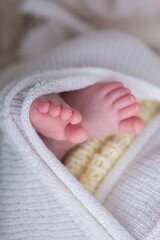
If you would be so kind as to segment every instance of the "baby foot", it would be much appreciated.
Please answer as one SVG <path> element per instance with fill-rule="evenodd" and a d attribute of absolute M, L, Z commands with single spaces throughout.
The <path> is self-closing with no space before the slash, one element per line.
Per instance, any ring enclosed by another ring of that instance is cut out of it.
<path fill-rule="evenodd" d="M 80 113 L 72 108 L 61 98 L 59 94 L 52 94 L 48 95 L 44 96 L 46 97 L 41 97 L 35 100 L 32 104 L 30 110 L 30 119 L 33 126 L 37 132 L 48 138 L 50 138 L 56 140 L 68 140 L 71 142 L 75 143 L 79 143 L 85 141 L 87 137 L 87 132 L 80 124 L 82 117 Z"/>
<path fill-rule="evenodd" d="M 88 87 L 84 89 L 78 90 L 71 92 L 63 93 L 63 97 L 68 104 L 79 111 L 82 115 L 82 121 L 81 123 L 84 128 L 87 129 L 90 139 L 93 138 L 111 135 L 118 134 L 136 134 L 140 133 L 143 129 L 144 124 L 142 119 L 135 115 L 139 113 L 141 109 L 140 104 L 136 103 L 136 98 L 132 95 L 130 90 L 124 87 L 122 83 L 116 82 L 107 83 L 101 82 Z"/>

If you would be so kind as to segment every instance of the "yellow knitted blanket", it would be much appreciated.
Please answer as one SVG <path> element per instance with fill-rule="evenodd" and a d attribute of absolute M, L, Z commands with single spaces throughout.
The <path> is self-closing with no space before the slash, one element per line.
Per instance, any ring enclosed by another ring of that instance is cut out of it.
<path fill-rule="evenodd" d="M 67 154 L 64 159 L 64 164 L 67 168 L 79 181 L 90 193 L 94 194 L 96 190 L 99 186 L 103 180 L 108 174 L 119 159 L 122 156 L 132 143 L 136 137 L 136 135 L 116 135 L 109 137 L 105 137 L 84 142 L 83 144 L 79 145 Z M 160 111 L 160 103 L 158 102 L 145 100 L 140 102 L 142 107 L 142 112 L 139 114 L 144 120 L 146 126 L 150 120 Z"/>

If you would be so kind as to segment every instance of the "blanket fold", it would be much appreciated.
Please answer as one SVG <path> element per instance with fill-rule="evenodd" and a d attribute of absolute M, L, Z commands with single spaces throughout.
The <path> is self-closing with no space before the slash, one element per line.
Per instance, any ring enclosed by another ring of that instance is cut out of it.
<path fill-rule="evenodd" d="M 143 99 L 147 98 L 160 101 L 159 77 L 160 67 L 159 60 L 144 46 L 136 40 L 122 34 L 109 32 L 100 34 L 94 33 L 93 35 L 80 38 L 64 45 L 47 56 L 41 61 L 23 71 L 25 64 L 1 75 L 5 79 L 11 79 L 13 82 L 2 90 L 0 99 L 1 111 L 0 115 L 1 119 L 2 140 L 0 177 L 2 182 L 3 189 L 0 194 L 0 200 L 2 204 L 0 208 L 0 217 L 2 224 L 0 232 L 4 239 L 8 240 L 15 236 L 15 239 L 28 239 L 32 236 L 36 239 L 104 239 L 126 240 L 134 239 L 130 233 L 99 203 L 82 186 L 68 171 L 63 165 L 45 145 L 33 128 L 29 119 L 29 110 L 31 104 L 37 97 L 54 92 L 56 93 L 83 88 L 100 81 L 110 81 L 115 80 L 123 82 L 126 86 L 131 88 L 137 97 Z M 147 58 L 145 71 L 143 62 Z M 139 49 L 135 56 L 134 47 Z M 138 55 L 140 50 L 145 54 Z M 133 46 L 132 47 L 129 53 L 129 46 Z M 127 61 L 132 57 L 133 61 Z M 123 48 L 120 47 L 124 41 Z M 14 210 L 17 215 L 14 217 Z M 116 52 L 119 51 L 118 58 Z M 94 39 L 93 43 L 90 39 Z M 6 184 L 10 182 L 9 186 Z"/>

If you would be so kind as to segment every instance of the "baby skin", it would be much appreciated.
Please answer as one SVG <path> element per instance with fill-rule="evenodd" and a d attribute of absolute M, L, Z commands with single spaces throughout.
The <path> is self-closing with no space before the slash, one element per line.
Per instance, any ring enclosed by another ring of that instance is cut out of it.
<path fill-rule="evenodd" d="M 142 119 L 135 115 L 140 112 L 141 108 L 140 104 L 136 102 L 136 98 L 132 95 L 130 90 L 124 87 L 122 83 L 118 82 L 101 82 L 79 90 L 71 91 L 58 94 L 53 93 L 36 99 L 32 104 L 30 110 L 30 119 L 33 126 L 49 149 L 60 159 L 73 147 L 80 143 L 84 142 L 85 140 L 118 134 L 138 134 L 143 130 L 144 124 Z"/>

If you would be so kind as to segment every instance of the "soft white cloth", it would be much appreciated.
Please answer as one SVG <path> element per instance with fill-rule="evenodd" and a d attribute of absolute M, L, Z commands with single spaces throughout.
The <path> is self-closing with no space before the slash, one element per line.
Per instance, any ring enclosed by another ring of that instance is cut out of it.
<path fill-rule="evenodd" d="M 125 225 L 126 229 L 137 239 L 143 239 L 147 240 L 154 239 L 160 239 L 160 132 L 158 129 L 158 133 L 154 134 L 145 145 L 142 150 L 142 151 L 128 168 L 120 179 L 118 183 L 114 188 L 110 194 L 107 200 L 105 200 L 103 204 L 119 221 L 123 225 Z"/>
<path fill-rule="evenodd" d="M 20 55 L 26 56 L 34 56 L 36 57 L 41 55 L 68 39 L 75 36 L 96 30 L 108 29 L 117 30 L 131 34 L 140 38 L 158 52 L 160 53 L 160 35 L 159 31 L 160 21 L 160 0 L 134 0 L 134 2 L 131 0 L 97 0 L 75 0 L 24 0 L 21 9 L 22 13 L 30 14 L 34 17 L 40 17 L 46 21 L 41 24 L 39 24 L 37 28 L 29 32 L 22 43 L 20 50 Z"/>
<path fill-rule="evenodd" d="M 1 76 L 2 82 L 12 82 L 1 91 L 0 105 L 1 128 L 0 163 L 0 235 L 3 240 L 16 239 L 43 239 L 47 240 L 52 239 L 96 239 L 114 239 L 118 240 L 141 239 L 159 239 L 159 231 L 157 211 L 157 197 L 154 193 L 149 196 L 156 204 L 152 206 L 152 213 L 148 223 L 141 213 L 141 207 L 136 209 L 133 226 L 130 207 L 139 203 L 138 199 L 132 198 L 132 204 L 128 205 L 127 199 L 122 205 L 123 193 L 117 200 L 116 187 L 105 204 L 113 214 L 113 215 L 90 195 L 47 148 L 38 136 L 31 125 L 29 118 L 29 109 L 33 100 L 39 96 L 53 92 L 58 92 L 82 88 L 99 81 L 105 81 L 118 80 L 124 82 L 127 87 L 131 88 L 134 94 L 139 98 L 146 98 L 160 101 L 160 60 L 148 48 L 136 39 L 118 32 L 108 32 L 96 33 L 76 39 L 63 45 L 52 52 L 41 61 L 21 64 L 5 71 Z M 156 187 L 159 180 L 159 174 L 154 175 L 156 169 L 160 174 L 159 163 L 157 159 L 150 175 L 142 175 L 147 179 L 153 179 Z M 139 233 L 139 226 L 135 227 L 140 219 L 142 226 L 154 226 L 154 234 L 150 227 L 145 235 Z M 118 190 L 122 188 L 129 195 L 132 191 L 133 184 L 128 180 L 126 185 L 120 183 Z M 159 157 L 159 150 L 153 154 L 154 145 L 150 144 L 151 149 L 147 158 Z M 141 194 L 141 201 L 142 205 L 148 204 L 148 194 Z M 139 166 L 135 161 L 135 183 L 139 180 L 137 173 Z M 122 211 L 124 207 L 130 218 L 125 218 Z M 142 181 L 143 187 L 148 187 L 152 190 L 153 185 L 148 186 L 145 181 Z"/>

